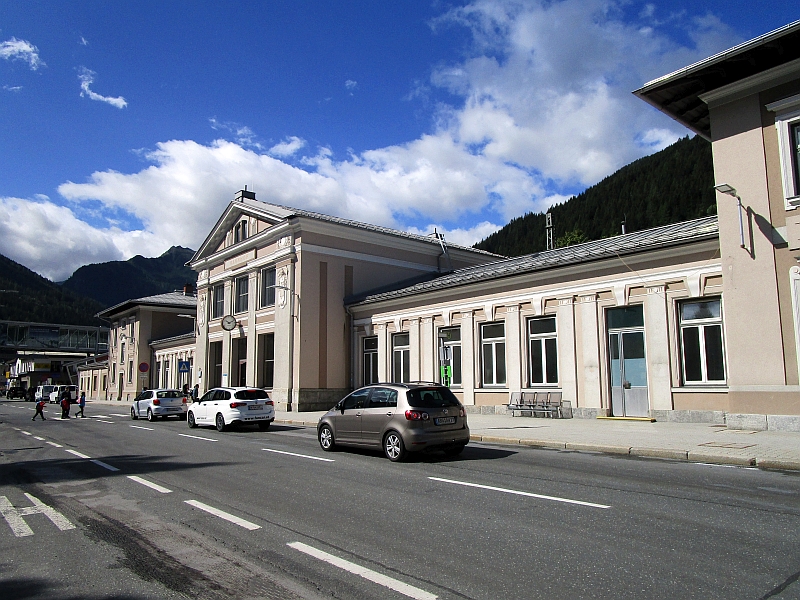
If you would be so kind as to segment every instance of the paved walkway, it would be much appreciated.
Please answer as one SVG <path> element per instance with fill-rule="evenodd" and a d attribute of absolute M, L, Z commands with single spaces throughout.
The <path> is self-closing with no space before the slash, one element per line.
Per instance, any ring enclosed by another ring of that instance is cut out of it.
<path fill-rule="evenodd" d="M 728 429 L 723 425 L 687 423 L 609 420 L 601 419 L 559 419 L 473 414 L 468 414 L 472 441 L 580 451 L 590 451 L 648 457 L 667 458 L 686 461 L 758 467 L 772 469 L 800 470 L 800 433 L 777 431 L 756 431 Z M 276 411 L 276 423 L 315 426 L 323 412 L 294 412 Z M 128 402 L 87 402 L 87 412 L 95 405 L 128 406 Z"/>

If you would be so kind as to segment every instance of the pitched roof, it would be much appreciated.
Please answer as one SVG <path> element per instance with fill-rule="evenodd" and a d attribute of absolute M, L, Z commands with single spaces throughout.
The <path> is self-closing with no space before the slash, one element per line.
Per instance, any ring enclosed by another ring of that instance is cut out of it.
<path fill-rule="evenodd" d="M 137 306 L 149 306 L 171 308 L 181 308 L 193 311 L 196 310 L 197 300 L 196 296 L 192 295 L 186 295 L 182 292 L 175 291 L 162 294 L 148 296 L 136 299 L 130 299 L 100 311 L 96 316 L 102 318 L 106 318 Z"/>
<path fill-rule="evenodd" d="M 387 290 L 373 291 L 344 299 L 347 305 L 361 305 L 465 285 L 470 283 L 481 282 L 588 262 L 662 248 L 718 238 L 718 220 L 713 216 L 659 227 L 551 250 L 460 269 L 444 275 L 435 274 L 431 279 Z"/>

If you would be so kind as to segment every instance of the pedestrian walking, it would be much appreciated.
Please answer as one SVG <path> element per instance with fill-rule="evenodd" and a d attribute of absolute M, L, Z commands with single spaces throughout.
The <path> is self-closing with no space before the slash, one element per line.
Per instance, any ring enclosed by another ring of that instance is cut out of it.
<path fill-rule="evenodd" d="M 80 408 L 79 412 L 76 412 L 76 418 L 77 418 L 79 414 L 81 418 L 85 418 L 84 411 L 84 410 L 86 402 L 85 392 L 81 392 L 80 398 L 78 403 Z"/>
<path fill-rule="evenodd" d="M 193 388 L 193 401 L 197 401 L 199 394 L 199 384 L 195 384 Z"/>
<path fill-rule="evenodd" d="M 61 401 L 60 403 L 62 411 L 61 419 L 69 419 L 70 405 L 70 395 L 68 390 L 65 390 L 61 397 Z"/>
<path fill-rule="evenodd" d="M 45 400 L 41 399 L 36 403 L 35 407 L 36 411 L 32 419 L 33 420 L 35 420 L 37 415 L 40 416 L 42 420 L 47 420 L 44 416 L 43 411 L 45 404 Z"/>

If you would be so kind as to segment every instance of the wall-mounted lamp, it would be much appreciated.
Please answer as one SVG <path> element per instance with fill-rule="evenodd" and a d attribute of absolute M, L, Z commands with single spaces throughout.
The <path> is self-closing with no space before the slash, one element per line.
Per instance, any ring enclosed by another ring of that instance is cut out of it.
<path fill-rule="evenodd" d="M 743 224 L 742 207 L 741 199 L 738 195 L 735 188 L 726 183 L 725 183 L 714 186 L 714 189 L 719 192 L 737 198 L 739 217 L 740 243 L 740 248 L 745 248 L 745 244 Z"/>

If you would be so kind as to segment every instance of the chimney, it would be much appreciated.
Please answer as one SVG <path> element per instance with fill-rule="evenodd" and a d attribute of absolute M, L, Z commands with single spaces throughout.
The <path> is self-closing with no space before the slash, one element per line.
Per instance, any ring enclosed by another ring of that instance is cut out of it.
<path fill-rule="evenodd" d="M 255 192 L 247 190 L 247 186 L 245 186 L 245 189 L 237 192 L 234 197 L 234 201 L 238 201 L 240 202 L 246 200 L 255 200 L 256 198 Z"/>
<path fill-rule="evenodd" d="M 192 283 L 186 283 L 183 288 L 183 294 L 186 296 L 190 296 L 194 295 L 194 287 Z"/>

